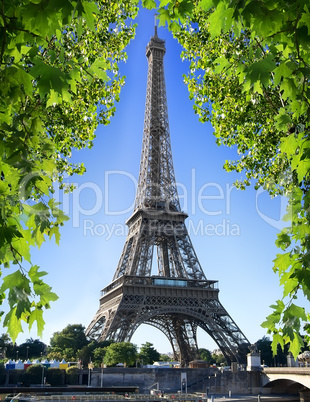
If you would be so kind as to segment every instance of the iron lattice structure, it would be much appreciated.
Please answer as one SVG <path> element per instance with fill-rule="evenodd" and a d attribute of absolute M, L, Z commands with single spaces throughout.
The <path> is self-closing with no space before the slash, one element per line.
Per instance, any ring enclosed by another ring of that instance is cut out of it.
<path fill-rule="evenodd" d="M 181 211 L 173 167 L 169 128 L 164 71 L 165 42 L 158 38 L 155 26 L 155 34 L 151 39 L 146 50 L 148 61 L 148 73 L 143 142 L 139 178 L 134 210 L 132 215 L 126 222 L 129 228 L 128 235 L 112 283 L 102 290 L 99 309 L 86 331 L 86 336 L 100 340 L 129 341 L 136 330 L 142 324 L 149 324 L 161 330 L 170 341 L 175 357 L 184 365 L 198 356 L 197 329 L 199 327 L 209 334 L 217 344 L 228 361 L 244 362 L 248 350 L 249 342 L 219 301 L 218 296 L 217 281 L 207 280 L 196 255 L 185 225 L 186 214 Z M 152 275 L 152 264 L 157 256 L 158 275 Z"/>

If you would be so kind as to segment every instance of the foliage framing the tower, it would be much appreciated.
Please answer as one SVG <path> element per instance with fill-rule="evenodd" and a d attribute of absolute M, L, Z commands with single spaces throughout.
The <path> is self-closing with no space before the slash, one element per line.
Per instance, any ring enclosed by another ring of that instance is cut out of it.
<path fill-rule="evenodd" d="M 187 0 L 161 0 L 159 10 L 159 17 L 162 25 L 167 23 L 185 49 L 183 57 L 191 61 L 190 72 L 185 81 L 188 85 L 190 96 L 195 101 L 194 108 L 201 121 L 211 120 L 219 144 L 237 147 L 241 159 L 234 161 L 226 161 L 225 169 L 245 173 L 246 180 L 236 182 L 237 186 L 243 189 L 252 181 L 256 181 L 256 188 L 264 187 L 272 196 L 282 194 L 288 197 L 288 212 L 282 220 L 290 223 L 277 236 L 276 245 L 285 252 L 276 255 L 273 270 L 278 273 L 284 296 L 272 306 L 273 311 L 262 325 L 273 335 L 272 350 L 276 353 L 278 343 L 282 346 L 290 343 L 290 350 L 296 358 L 304 342 L 300 335 L 303 324 L 305 332 L 310 334 L 310 316 L 296 300 L 299 293 L 310 301 L 310 141 L 309 137 L 310 95 L 309 89 L 310 71 L 310 8 L 307 0 L 247 0 L 243 2 L 226 0 L 202 0 L 195 2 Z M 147 7 L 156 7 L 154 0 L 144 0 Z"/>
<path fill-rule="evenodd" d="M 78 165 L 70 163 L 71 149 L 91 148 L 97 123 L 107 124 L 114 112 L 124 80 L 118 73 L 117 63 L 126 57 L 123 50 L 134 35 L 134 28 L 127 23 L 128 18 L 134 18 L 137 10 L 134 1 L 100 0 L 96 2 L 81 0 L 2 0 L 0 7 L 0 81 L 1 88 L 0 117 L 1 164 L 0 173 L 0 258 L 3 280 L 0 290 L 2 300 L 7 299 L 10 308 L 3 321 L 13 341 L 22 329 L 21 322 L 25 321 L 30 329 L 35 321 L 40 336 L 44 327 L 43 310 L 50 307 L 50 302 L 58 298 L 41 278 L 47 274 L 31 262 L 30 246 L 40 247 L 46 238 L 54 237 L 57 244 L 60 238 L 59 228 L 67 218 L 53 197 L 54 183 L 58 181 L 60 187 L 71 191 L 73 186 L 65 180 L 66 176 L 84 173 L 84 164 Z M 14 273 L 5 276 L 5 270 L 14 266 L 18 268 Z"/>

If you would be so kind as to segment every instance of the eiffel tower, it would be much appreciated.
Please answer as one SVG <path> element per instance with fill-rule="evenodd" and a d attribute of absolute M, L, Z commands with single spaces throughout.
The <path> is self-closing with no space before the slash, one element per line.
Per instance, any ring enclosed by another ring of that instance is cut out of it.
<path fill-rule="evenodd" d="M 198 326 L 212 337 L 229 363 L 235 361 L 243 363 L 248 350 L 249 342 L 219 301 L 218 294 L 217 281 L 207 279 L 198 260 L 185 225 L 187 214 L 181 211 L 174 173 L 170 140 L 164 71 L 165 41 L 158 37 L 155 23 L 155 33 L 146 47 L 146 56 L 148 60 L 148 74 L 142 152 L 138 185 L 133 213 L 126 223 L 129 228 L 128 235 L 112 283 L 102 290 L 99 309 L 85 332 L 88 337 L 99 340 L 130 341 L 134 333 L 141 324 L 148 324 L 157 328 L 165 334 L 170 341 L 175 359 L 179 360 L 183 366 L 198 357 L 197 332 Z M 152 264 L 157 260 L 158 275 L 152 275 Z"/>

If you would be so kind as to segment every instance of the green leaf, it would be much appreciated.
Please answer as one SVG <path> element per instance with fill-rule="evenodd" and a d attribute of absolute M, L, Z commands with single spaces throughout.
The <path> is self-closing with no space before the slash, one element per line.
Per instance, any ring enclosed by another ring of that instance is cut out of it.
<path fill-rule="evenodd" d="M 274 309 L 276 313 L 282 314 L 283 310 L 284 310 L 285 306 L 284 302 L 281 300 L 277 300 L 276 303 L 278 304 L 269 306 Z"/>
<path fill-rule="evenodd" d="M 197 8 L 201 8 L 204 11 L 208 11 L 210 8 L 214 6 L 214 0 L 200 0 L 197 6 Z"/>
<path fill-rule="evenodd" d="M 109 79 L 105 70 L 107 69 L 107 65 L 106 61 L 102 58 L 99 58 L 95 60 L 95 62 L 91 65 L 90 69 L 89 69 L 92 74 L 94 74 L 100 79 L 104 81 L 108 81 Z"/>
<path fill-rule="evenodd" d="M 292 75 L 292 70 L 286 65 L 288 64 L 280 64 L 279 66 L 274 69 L 274 84 L 277 85 L 279 84 L 284 77 L 290 77 L 288 76 Z"/>
<path fill-rule="evenodd" d="M 279 344 L 283 350 L 284 342 L 282 336 L 280 334 L 276 333 L 277 334 L 273 334 L 273 339 L 271 344 L 271 348 L 272 350 L 273 356 L 277 355 L 277 349 Z"/>
<path fill-rule="evenodd" d="M 181 21 L 184 22 L 187 16 L 191 16 L 194 8 L 195 7 L 192 1 L 193 0 L 180 0 L 175 4 L 178 5 L 177 10 Z"/>
<path fill-rule="evenodd" d="M 93 31 L 95 31 L 95 19 L 93 14 L 98 14 L 99 12 L 98 8 L 95 2 L 93 2 L 83 1 L 82 3 L 83 5 L 85 18 L 86 18 L 87 27 Z"/>
<path fill-rule="evenodd" d="M 275 69 L 276 65 L 276 64 L 274 60 L 274 55 L 270 54 L 263 59 L 253 63 L 247 68 L 246 69 L 246 76 L 249 81 L 253 84 L 256 82 L 260 83 L 262 86 L 267 87 L 270 81 L 270 77 L 271 77 L 270 73 Z"/>
<path fill-rule="evenodd" d="M 36 4 L 40 4 L 43 0 L 29 0 L 31 3 Z"/>
<path fill-rule="evenodd" d="M 156 8 L 156 4 L 155 0 L 142 0 L 142 6 L 148 9 L 152 9 Z"/>
<path fill-rule="evenodd" d="M 24 259 L 29 262 L 31 262 L 30 248 L 31 242 L 28 241 L 23 237 L 19 238 L 15 238 L 12 242 L 12 247 L 14 248 L 16 255 L 17 258 L 15 259 L 20 261 L 23 259 Z M 17 256 L 22 256 L 22 258 L 21 258 Z"/>
<path fill-rule="evenodd" d="M 285 272 L 287 273 L 282 273 L 280 276 L 280 285 L 284 286 L 283 287 L 283 298 L 287 296 L 291 296 L 296 290 L 299 283 L 297 279 L 293 277 L 291 272 Z"/>
<path fill-rule="evenodd" d="M 2 293 L 9 289 L 16 287 L 16 288 L 25 289 L 28 294 L 32 293 L 31 292 L 29 285 L 29 281 L 26 277 L 26 276 L 22 274 L 19 270 L 18 270 L 13 273 L 8 275 L 3 278 L 3 282 L 0 288 L 0 293 Z"/>
<path fill-rule="evenodd" d="M 289 136 L 281 138 L 281 141 L 280 146 L 281 152 L 285 153 L 289 156 L 293 155 L 296 151 L 296 150 L 298 143 L 299 140 L 295 137 L 295 134 L 290 134 Z M 285 111 L 283 111 L 283 115 L 285 115 Z"/>
<path fill-rule="evenodd" d="M 274 259 L 274 266 L 278 269 L 280 273 L 285 272 L 292 264 L 294 260 L 291 256 L 290 252 L 286 252 L 288 253 L 281 254 L 277 254 L 276 259 Z"/>
<path fill-rule="evenodd" d="M 5 73 L 4 78 L 7 77 L 9 81 L 10 81 L 12 86 L 19 88 L 23 85 L 23 89 L 27 95 L 32 96 L 33 87 L 32 83 L 32 79 L 31 75 L 18 66 L 13 65 L 6 69 L 4 75 Z"/>
<path fill-rule="evenodd" d="M 42 202 L 40 200 L 40 202 L 31 206 L 28 206 L 32 212 L 33 213 L 44 213 L 44 214 L 49 212 L 49 208 Z M 25 207 L 26 209 L 26 206 Z"/>
<path fill-rule="evenodd" d="M 304 342 L 303 340 L 298 333 L 294 332 L 294 337 L 292 341 L 291 339 L 289 350 L 289 352 L 291 352 L 295 359 L 297 358 L 299 354 L 302 347 L 304 347 Z"/>
<path fill-rule="evenodd" d="M 283 80 L 281 84 L 280 85 L 280 89 L 283 93 L 282 96 L 284 100 L 289 99 L 291 101 L 296 99 L 296 96 L 298 92 L 295 81 L 293 78 L 283 78 Z"/>
<path fill-rule="evenodd" d="M 280 321 L 281 317 L 281 313 L 275 312 L 266 317 L 266 319 L 261 325 L 262 327 L 267 329 L 269 333 L 275 330 L 276 326 Z"/>
<path fill-rule="evenodd" d="M 211 38 L 213 38 L 221 33 L 221 29 L 223 32 L 227 32 L 231 27 L 232 22 L 232 18 L 234 10 L 231 8 L 227 8 L 226 4 L 223 2 L 219 2 L 215 10 L 210 16 L 208 20 L 210 24 L 210 28 Z M 209 5 L 209 3 L 206 4 Z"/>
<path fill-rule="evenodd" d="M 52 89 L 50 92 L 46 105 L 46 107 L 56 106 L 58 103 L 62 103 L 60 102 L 59 101 L 59 96 L 57 92 L 56 92 Z"/>
<path fill-rule="evenodd" d="M 7 331 L 10 336 L 13 343 L 15 343 L 17 337 L 19 333 L 23 332 L 21 324 L 21 320 L 17 317 L 16 311 L 17 309 L 16 307 L 12 309 L 11 309 L 6 316 L 3 323 L 3 326 L 7 327 Z"/>
<path fill-rule="evenodd" d="M 32 327 L 34 322 L 36 321 L 37 325 L 37 331 L 39 336 L 42 337 L 45 324 L 45 322 L 43 318 L 43 311 L 40 309 L 36 309 L 30 313 L 28 324 L 29 322 L 29 329 L 31 330 Z"/>
<path fill-rule="evenodd" d="M 60 237 L 59 227 L 57 226 L 53 226 L 50 230 L 49 236 L 50 238 L 51 239 L 54 234 L 55 237 L 55 241 L 57 245 L 59 245 Z"/>
<path fill-rule="evenodd" d="M 305 159 L 301 161 L 300 161 L 296 170 L 297 170 L 298 178 L 299 182 L 301 182 L 309 176 L 310 166 L 310 159 Z"/>
<path fill-rule="evenodd" d="M 289 308 L 286 309 L 286 313 L 290 315 L 292 317 L 298 318 L 304 321 L 306 321 L 307 317 L 306 316 L 305 309 L 302 307 L 300 307 L 292 303 L 289 307 Z"/>
<path fill-rule="evenodd" d="M 215 74 L 220 73 L 229 66 L 230 66 L 229 59 L 228 61 L 226 57 L 218 57 L 214 62 L 214 63 L 216 66 L 214 72 L 217 73 Z"/>
<path fill-rule="evenodd" d="M 30 70 L 30 74 L 37 80 L 37 84 L 39 91 L 40 97 L 43 98 L 48 94 L 51 95 L 52 91 L 62 95 L 63 91 L 69 89 L 69 83 L 70 77 L 59 69 L 49 65 L 44 62 L 37 57 L 34 57 L 34 66 Z"/>
<path fill-rule="evenodd" d="M 280 232 L 282 233 L 277 234 L 277 239 L 275 243 L 277 247 L 282 248 L 280 249 L 285 250 L 291 244 L 291 240 L 290 236 L 286 233 L 284 232 Z"/>
<path fill-rule="evenodd" d="M 163 8 L 160 8 L 158 14 L 159 12 L 158 20 L 159 18 L 159 26 L 165 26 L 166 23 L 170 24 L 170 16 L 169 11 Z"/>
<path fill-rule="evenodd" d="M 307 26 L 308 30 L 308 35 L 310 35 L 310 14 L 309 9 L 305 3 L 304 10 L 305 11 L 302 15 L 299 21 L 298 26 L 305 24 Z"/>
<path fill-rule="evenodd" d="M 30 269 L 28 273 L 30 279 L 32 283 L 42 282 L 41 281 L 41 277 L 47 275 L 47 272 L 43 271 L 39 272 L 39 269 L 40 267 L 36 265 L 33 265 Z"/>
<path fill-rule="evenodd" d="M 180 27 L 179 24 L 174 21 L 170 23 L 169 26 L 169 30 L 174 33 L 178 33 L 180 31 Z"/>
<path fill-rule="evenodd" d="M 58 296 L 53 292 L 51 291 L 51 287 L 42 281 L 39 283 L 35 283 L 33 287 L 36 295 L 40 296 L 40 302 L 47 308 L 49 308 L 49 302 L 54 301 L 58 300 Z"/>

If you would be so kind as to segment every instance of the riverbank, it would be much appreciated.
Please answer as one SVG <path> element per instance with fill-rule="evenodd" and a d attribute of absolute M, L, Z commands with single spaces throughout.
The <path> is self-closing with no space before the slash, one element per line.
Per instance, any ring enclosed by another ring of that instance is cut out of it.
<path fill-rule="evenodd" d="M 204 394 L 164 394 L 163 396 L 146 394 L 122 394 L 124 395 L 113 393 L 87 393 L 83 392 L 79 393 L 75 392 L 53 393 L 30 392 L 28 393 L 17 393 L 15 388 L 15 392 L 10 393 L 10 398 L 7 398 L 8 394 L 0 392 L 0 400 L 9 402 L 12 397 L 17 401 L 19 400 L 55 402 L 99 402 L 103 401 L 124 402 L 157 402 L 161 401 L 186 402 L 265 402 L 298 402 L 300 397 L 291 395 L 230 395 L 213 395 L 208 397 Z M 29 399 L 25 396 L 28 395 Z"/>

